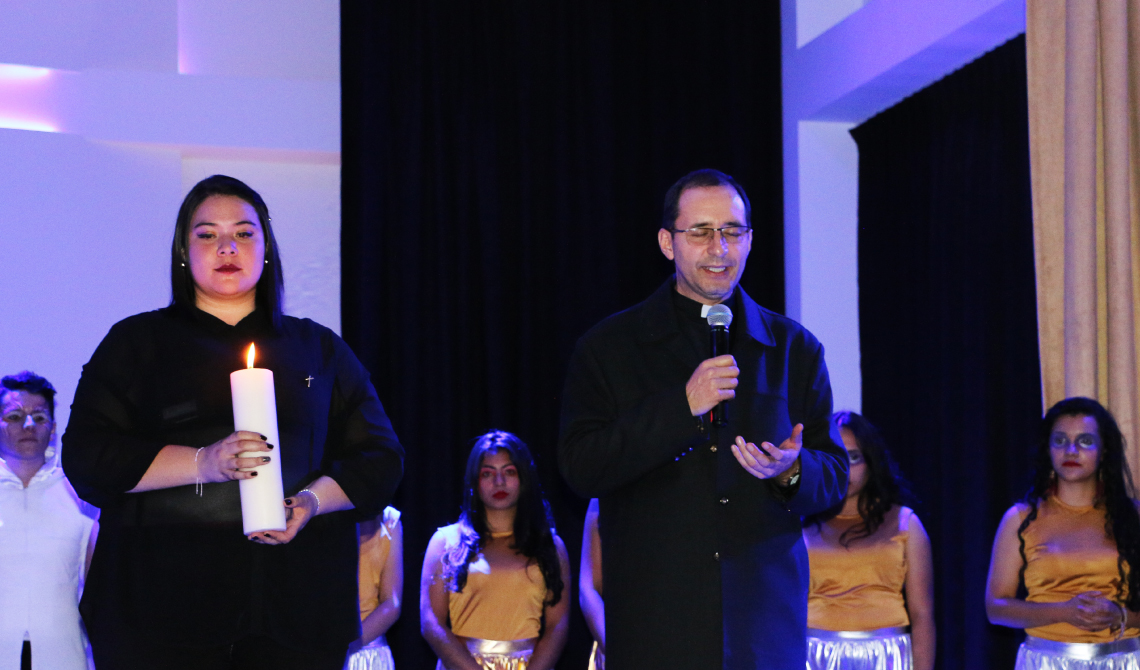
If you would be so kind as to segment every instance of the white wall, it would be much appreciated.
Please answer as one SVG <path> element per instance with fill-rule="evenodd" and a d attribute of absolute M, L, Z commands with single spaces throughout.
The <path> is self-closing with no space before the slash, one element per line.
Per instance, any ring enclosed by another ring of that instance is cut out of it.
<path fill-rule="evenodd" d="M 857 149 L 847 130 L 1020 34 L 1025 29 L 1024 0 L 781 0 L 782 32 L 786 313 L 809 328 L 824 343 L 837 408 L 861 409 L 861 387 L 857 310 L 858 280 L 854 246 L 857 239 Z"/>
<path fill-rule="evenodd" d="M 867 0 L 795 0 L 795 18 L 796 48 L 800 48 L 826 31 L 866 4 Z"/>
<path fill-rule="evenodd" d="M 168 257 L 174 218 L 183 195 L 198 179 L 216 173 L 231 174 L 259 190 L 269 205 L 285 265 L 287 313 L 311 317 L 339 331 L 340 113 L 338 3 L 330 0 L 29 0 L 0 4 L 0 264 L 8 305 L 0 329 L 0 375 L 32 368 L 59 388 L 57 419 L 62 433 L 79 371 L 110 326 L 121 318 L 169 303 Z"/>
<path fill-rule="evenodd" d="M 801 320 L 825 346 L 825 355 L 832 382 L 835 409 L 857 409 L 861 408 L 860 344 L 858 326 L 857 247 L 857 183 L 850 176 L 857 173 L 858 151 L 849 131 L 854 125 L 846 123 L 804 121 L 799 123 L 800 190 L 799 209 L 801 220 L 809 224 L 800 227 L 801 265 Z"/>

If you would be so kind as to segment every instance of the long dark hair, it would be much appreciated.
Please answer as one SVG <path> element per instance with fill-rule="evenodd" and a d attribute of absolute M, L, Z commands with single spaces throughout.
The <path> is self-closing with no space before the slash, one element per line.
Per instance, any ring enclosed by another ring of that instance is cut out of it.
<path fill-rule="evenodd" d="M 557 550 L 554 543 L 554 526 L 551 510 L 544 497 L 531 454 L 526 444 L 516 436 L 506 431 L 494 430 L 477 438 L 467 461 L 462 511 L 458 522 L 460 542 L 444 555 L 444 577 L 449 590 L 460 593 L 466 585 L 469 565 L 490 536 L 487 525 L 485 507 L 478 493 L 480 472 L 485 455 L 501 450 L 506 452 L 518 471 L 520 488 L 514 523 L 512 549 L 537 562 L 550 595 L 545 604 L 554 605 L 560 601 L 564 587 Z"/>
<path fill-rule="evenodd" d="M 866 463 L 867 479 L 858 496 L 858 511 L 862 521 L 841 533 L 839 541 L 846 548 L 853 541 L 873 535 L 883 523 L 886 515 L 894 505 L 913 502 L 909 483 L 901 473 L 877 428 L 861 415 L 850 411 L 841 411 L 833 415 L 832 419 L 840 429 L 845 428 L 851 431 Z M 819 514 L 810 517 L 804 522 L 818 525 L 835 517 L 843 508 L 843 502 Z"/>
<path fill-rule="evenodd" d="M 1117 565 L 1121 583 L 1122 602 L 1132 611 L 1140 610 L 1140 517 L 1134 503 L 1135 490 L 1131 474 L 1126 461 L 1124 438 L 1114 417 L 1098 401 L 1084 397 L 1071 397 L 1058 402 L 1049 409 L 1040 423 L 1033 482 L 1024 501 L 1031 509 L 1018 529 L 1019 549 L 1022 560 L 1018 581 L 1023 583 L 1027 561 L 1023 533 L 1038 516 L 1039 503 L 1055 490 L 1056 478 L 1050 451 L 1050 439 L 1058 419 L 1065 416 L 1090 416 L 1096 421 L 1100 438 L 1100 450 L 1097 470 L 1098 494 L 1094 504 L 1105 507 L 1105 535 L 1116 542 L 1118 554 Z"/>
<path fill-rule="evenodd" d="M 255 305 L 267 314 L 276 328 L 280 328 L 283 303 L 283 272 L 277 244 L 274 237 L 267 205 L 258 193 L 240 180 L 224 175 L 213 175 L 197 183 L 186 196 L 178 212 L 171 250 L 171 280 L 172 304 L 193 308 L 196 304 L 195 285 L 188 259 L 188 243 L 190 222 L 196 210 L 210 196 L 231 196 L 238 197 L 252 206 L 257 214 L 265 239 L 265 264 L 256 287 Z"/>

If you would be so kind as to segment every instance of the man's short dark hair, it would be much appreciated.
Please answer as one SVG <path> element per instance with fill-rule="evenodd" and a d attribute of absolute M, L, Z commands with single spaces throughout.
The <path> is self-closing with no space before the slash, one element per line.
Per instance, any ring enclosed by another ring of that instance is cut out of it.
<path fill-rule="evenodd" d="M 751 207 L 750 202 L 742 186 L 734 180 L 731 176 L 714 169 L 707 168 L 694 171 L 684 176 L 672 185 L 666 193 L 664 201 L 662 228 L 668 230 L 673 230 L 676 220 L 679 215 L 679 201 L 684 191 L 693 188 L 699 188 L 723 186 L 730 186 L 734 188 L 743 201 L 745 213 L 745 224 L 751 227 Z"/>
<path fill-rule="evenodd" d="M 8 392 L 22 390 L 31 394 L 39 395 L 47 401 L 49 408 L 49 413 L 54 421 L 54 398 L 57 391 L 48 380 L 30 371 L 25 370 L 14 375 L 6 376 L 0 379 L 0 401 Z"/>

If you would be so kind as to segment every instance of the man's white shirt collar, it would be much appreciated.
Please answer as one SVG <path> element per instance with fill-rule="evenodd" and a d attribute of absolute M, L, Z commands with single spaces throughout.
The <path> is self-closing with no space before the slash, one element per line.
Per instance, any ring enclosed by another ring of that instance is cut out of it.
<path fill-rule="evenodd" d="M 59 460 L 59 449 L 53 445 L 49 445 L 45 451 L 45 462 L 29 482 L 28 489 L 36 484 L 62 475 Z M 0 486 L 24 488 L 22 480 L 13 472 L 4 459 L 0 458 Z"/>

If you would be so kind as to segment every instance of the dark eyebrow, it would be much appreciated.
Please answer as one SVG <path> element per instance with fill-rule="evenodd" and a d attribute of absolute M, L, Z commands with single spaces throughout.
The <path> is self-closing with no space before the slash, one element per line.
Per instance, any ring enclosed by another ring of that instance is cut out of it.
<path fill-rule="evenodd" d="M 193 230 L 201 226 L 215 226 L 219 225 L 213 222 L 206 221 L 202 221 L 194 225 Z M 245 225 L 258 226 L 257 222 L 248 221 L 250 220 L 243 220 L 233 224 L 236 226 Z"/>
<path fill-rule="evenodd" d="M 713 222 L 702 222 L 694 224 L 690 229 L 697 228 L 710 228 L 716 226 L 717 224 Z M 730 221 L 719 224 L 724 227 L 733 227 L 748 228 L 745 224 L 740 223 L 736 221 Z"/>

